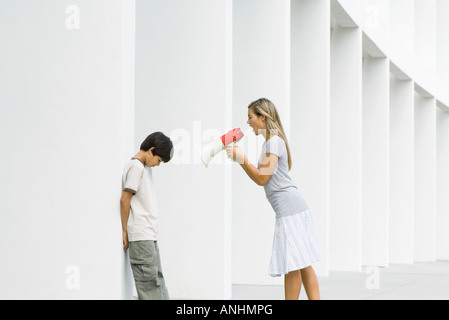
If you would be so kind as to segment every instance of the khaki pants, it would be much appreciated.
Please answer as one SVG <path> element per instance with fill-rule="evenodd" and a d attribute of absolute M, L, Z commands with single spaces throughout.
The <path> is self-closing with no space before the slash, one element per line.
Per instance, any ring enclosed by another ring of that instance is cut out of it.
<path fill-rule="evenodd" d="M 157 241 L 149 240 L 145 240 L 141 241 L 135 241 L 129 242 L 129 255 L 137 292 L 139 300 L 168 300 L 169 297 L 162 271 L 160 256 Z"/>

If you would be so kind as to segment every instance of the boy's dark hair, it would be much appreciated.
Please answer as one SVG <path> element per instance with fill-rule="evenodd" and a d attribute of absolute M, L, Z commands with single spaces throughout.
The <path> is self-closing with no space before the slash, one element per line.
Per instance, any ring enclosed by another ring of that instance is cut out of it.
<path fill-rule="evenodd" d="M 163 162 L 169 162 L 172 157 L 173 153 L 173 144 L 169 137 L 168 137 L 161 132 L 154 132 L 147 137 L 142 143 L 140 147 L 141 150 L 146 151 L 153 147 L 156 149 L 152 150 L 153 155 L 161 157 Z"/>

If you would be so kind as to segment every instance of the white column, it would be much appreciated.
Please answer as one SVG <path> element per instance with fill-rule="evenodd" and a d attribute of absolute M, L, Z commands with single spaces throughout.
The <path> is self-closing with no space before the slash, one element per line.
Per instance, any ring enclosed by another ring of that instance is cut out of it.
<path fill-rule="evenodd" d="M 118 299 L 128 296 L 123 288 L 126 283 L 124 278 L 119 201 L 121 193 L 121 181 L 124 154 L 128 151 L 126 137 L 133 129 L 131 123 L 120 118 L 132 110 L 132 96 L 122 99 L 124 91 L 122 69 L 131 57 L 122 55 L 124 51 L 122 40 L 133 35 L 127 32 L 122 35 L 122 22 L 132 13 L 122 0 L 82 1 L 70 3 L 63 1 L 25 1 L 20 2 L 0 1 L 0 37 L 2 45 L 0 64 L 0 141 L 2 152 L 0 163 L 0 200 L 3 212 L 0 227 L 0 253 L 3 258 L 0 267 L 0 299 Z"/>
<path fill-rule="evenodd" d="M 389 221 L 389 261 L 392 263 L 413 263 L 414 259 L 414 142 L 414 84 L 412 80 L 408 79 L 399 80 L 397 76 L 392 75 L 390 79 L 390 169 L 389 204 L 390 208 Z"/>
<path fill-rule="evenodd" d="M 292 75 L 291 124 L 291 148 L 293 163 L 291 174 L 301 190 L 311 209 L 318 239 L 321 261 L 317 266 L 317 273 L 321 275 L 327 275 L 329 271 L 329 239 L 328 234 L 329 214 L 329 125 L 330 75 L 330 11 L 329 0 L 294 0 L 292 4 Z"/>
<path fill-rule="evenodd" d="M 449 196 L 449 113 L 446 112 L 438 108 L 437 111 L 437 175 L 436 173 L 437 180 L 436 211 L 437 209 L 436 223 L 437 227 L 436 232 L 437 235 L 436 260 L 449 260 Z"/>
<path fill-rule="evenodd" d="M 363 120 L 362 125 L 363 129 L 362 170 L 362 265 L 388 266 L 388 242 L 389 192 L 389 68 L 389 62 L 387 58 L 373 58 L 367 55 L 363 60 Z"/>
<path fill-rule="evenodd" d="M 232 98 L 231 83 L 230 34 L 232 30 L 230 0 L 197 0 L 193 1 L 173 0 L 156 1 L 138 0 L 136 4 L 136 146 L 150 133 L 159 130 L 172 137 L 175 145 L 174 158 L 169 163 L 153 169 L 160 214 L 160 228 L 159 245 L 167 287 L 172 298 L 195 299 L 227 299 L 231 298 L 230 205 L 226 202 L 230 199 L 231 186 L 224 163 L 220 157 L 206 169 L 197 155 L 197 149 L 228 130 Z"/>
<path fill-rule="evenodd" d="M 331 35 L 331 79 L 330 120 L 330 225 L 330 270 L 360 270 L 361 266 L 361 159 L 362 123 L 362 34 L 360 28 L 343 28 L 335 25 Z"/>
<path fill-rule="evenodd" d="M 273 102 L 279 112 L 284 128 L 288 132 L 290 125 L 290 0 L 248 0 L 244 1 L 234 1 L 233 7 L 233 124 L 246 126 L 248 106 L 251 102 L 262 97 L 267 98 Z M 232 209 L 233 213 L 232 224 L 233 239 L 232 244 L 232 260 L 233 266 L 232 273 L 233 283 L 260 284 L 283 284 L 283 278 L 273 278 L 268 275 L 268 271 L 271 254 L 275 220 L 275 214 L 265 196 L 264 190 L 253 182 L 238 165 L 233 165 Z M 256 137 L 253 133 L 249 133 L 240 143 L 250 161 L 256 166 L 260 154 L 263 137 Z M 299 159 L 293 159 L 293 166 L 301 166 Z"/>
<path fill-rule="evenodd" d="M 439 260 L 449 260 L 449 233 L 446 231 L 449 230 L 449 204 L 448 200 L 449 188 L 449 172 L 448 168 L 449 158 L 449 148 L 448 131 L 449 133 L 448 113 L 438 109 L 437 112 L 437 202 L 437 239 L 436 258 Z M 439 80 L 440 88 L 440 94 L 444 93 L 447 98 L 447 88 L 449 81 L 449 39 L 447 35 L 449 31 L 449 1 L 441 0 L 436 0 L 436 69 Z"/>
<path fill-rule="evenodd" d="M 124 0 L 122 3 L 122 26 L 121 31 L 122 39 L 122 59 L 121 82 L 122 90 L 121 94 L 122 106 L 121 118 L 122 124 L 122 163 L 126 163 L 135 150 L 133 149 L 135 138 L 134 126 L 135 122 L 135 61 L 135 19 L 136 15 L 135 8 L 135 0 Z M 123 253 L 122 265 L 122 299 L 133 299 L 134 280 L 129 259 L 129 251 Z"/>
<path fill-rule="evenodd" d="M 429 97 L 424 97 L 419 94 L 415 94 L 415 161 L 414 172 L 415 176 L 414 189 L 414 255 L 415 261 L 434 261 L 436 258 L 436 107 L 435 98 Z"/>

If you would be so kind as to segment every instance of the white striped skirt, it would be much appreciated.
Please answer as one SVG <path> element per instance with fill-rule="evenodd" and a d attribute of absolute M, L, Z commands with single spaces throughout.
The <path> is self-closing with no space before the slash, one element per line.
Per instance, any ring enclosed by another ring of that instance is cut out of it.
<path fill-rule="evenodd" d="M 276 217 L 275 231 L 273 241 L 272 253 L 269 270 L 269 275 L 275 277 L 280 276 L 289 272 L 307 267 L 320 260 L 314 227 L 310 211 L 307 210 L 300 213 L 286 216 Z"/>

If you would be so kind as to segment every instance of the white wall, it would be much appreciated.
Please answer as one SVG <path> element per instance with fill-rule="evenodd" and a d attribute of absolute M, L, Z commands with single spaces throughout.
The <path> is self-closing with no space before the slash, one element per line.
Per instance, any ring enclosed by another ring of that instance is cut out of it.
<path fill-rule="evenodd" d="M 445 105 L 449 104 L 449 92 L 447 89 L 447 84 L 449 81 L 449 59 L 446 58 L 449 56 L 449 39 L 447 36 L 447 31 L 449 28 L 449 20 L 447 17 L 447 12 L 449 12 L 449 2 L 444 0 L 436 0 L 436 49 L 436 61 L 437 87 L 439 100 L 443 101 Z"/>
<path fill-rule="evenodd" d="M 425 78 L 428 83 L 434 81 L 433 77 L 436 69 L 436 0 L 414 0 L 414 21 L 415 25 L 414 32 L 414 36 L 415 46 L 414 44 L 415 61 L 414 65 L 417 76 Z"/>
<path fill-rule="evenodd" d="M 124 132 L 133 129 L 121 117 L 123 110 L 133 106 L 123 103 L 121 73 L 125 58 L 122 54 L 122 19 L 130 8 L 122 7 L 123 0 L 76 1 L 79 12 L 79 29 L 69 29 L 78 26 L 73 18 L 74 11 L 65 12 L 73 1 L 0 1 L 0 40 L 1 44 L 0 75 L 0 141 L 2 156 L 0 170 L 0 189 L 2 208 L 0 228 L 2 262 L 0 266 L 0 298 L 5 299 L 115 299 L 130 297 L 126 290 L 129 273 L 124 272 L 119 205 L 123 154 L 128 150 L 124 143 Z"/>
<path fill-rule="evenodd" d="M 424 97 L 416 93 L 415 96 L 415 141 L 414 178 L 415 176 L 414 191 L 414 261 L 435 261 L 436 257 L 436 170 L 436 108 L 435 99 L 431 97 Z"/>
<path fill-rule="evenodd" d="M 436 0 L 436 53 L 436 71 L 441 77 L 441 81 L 446 81 L 449 77 L 449 59 L 446 58 L 449 54 L 449 40 L 446 33 L 449 27 L 449 19 L 447 19 L 447 13 L 449 10 L 449 2 L 444 0 Z"/>
<path fill-rule="evenodd" d="M 389 37 L 388 49 L 390 58 L 394 63 L 399 64 L 403 70 L 407 70 L 409 74 L 413 71 L 414 55 L 414 30 L 415 27 L 414 22 L 414 1 L 408 0 L 396 0 L 390 1 L 389 12 L 389 29 L 388 33 Z"/>
<path fill-rule="evenodd" d="M 211 163 L 206 170 L 196 152 L 198 148 L 231 129 L 231 91 L 229 79 L 231 70 L 229 46 L 232 11 L 231 2 L 226 0 L 214 1 L 203 0 L 187 1 L 178 0 L 160 1 L 141 0 L 136 2 L 136 149 L 149 133 L 160 130 L 172 138 L 175 146 L 174 159 L 153 170 L 160 214 L 160 229 L 159 244 L 162 266 L 171 298 L 222 299 L 231 297 L 230 208 L 227 204 L 230 196 L 230 180 L 226 184 L 226 165 Z"/>
<path fill-rule="evenodd" d="M 359 28 L 344 28 L 338 25 L 333 28 L 331 36 L 331 49 L 330 130 L 330 198 L 329 202 L 330 218 L 330 229 L 329 233 L 330 241 L 330 270 L 360 270 L 361 264 L 361 172 L 362 122 L 362 34 Z"/>
<path fill-rule="evenodd" d="M 440 211 L 435 211 L 435 199 L 442 198 L 449 190 L 442 180 L 436 180 L 435 175 L 445 175 L 445 170 L 442 161 L 436 174 L 436 156 L 444 159 L 447 142 L 442 131 L 444 115 L 439 115 L 440 127 L 436 127 L 436 105 L 447 111 L 447 98 L 446 61 L 447 41 L 443 36 L 447 14 L 446 5 L 439 1 L 379 1 L 331 0 L 333 26 L 331 42 L 331 148 L 330 157 L 331 179 L 330 204 L 330 269 L 350 269 L 348 259 L 355 261 L 360 243 L 357 237 L 358 215 L 355 210 L 349 223 L 350 231 L 344 237 L 337 232 L 347 224 L 341 220 L 342 214 L 334 214 L 332 210 L 342 212 L 342 208 L 334 205 L 333 182 L 341 173 L 331 169 L 338 164 L 333 159 L 333 152 L 337 155 L 342 151 L 332 141 L 350 141 L 338 138 L 345 130 L 338 129 L 333 139 L 332 126 L 346 121 L 345 131 L 357 125 L 357 108 L 338 115 L 338 122 L 333 122 L 334 104 L 340 105 L 346 101 L 346 109 L 359 90 L 356 80 L 351 90 L 343 91 L 354 78 L 354 64 L 343 67 L 345 74 L 344 84 L 339 83 L 332 70 L 338 70 L 354 53 L 354 46 L 342 40 L 333 41 L 337 36 L 342 37 L 341 28 L 361 30 L 363 35 L 363 48 L 371 58 L 386 57 L 385 67 L 389 64 L 393 77 L 389 85 L 391 97 L 388 141 L 392 144 L 389 149 L 389 164 L 385 168 L 385 161 L 380 162 L 374 160 L 373 155 L 379 156 L 378 150 L 374 153 L 375 146 L 366 139 L 374 130 L 373 122 L 377 123 L 375 139 L 385 141 L 385 118 L 375 120 L 376 115 L 384 109 L 385 103 L 377 103 L 376 109 L 367 109 L 367 104 L 375 104 L 385 93 L 386 76 L 375 79 L 372 72 L 373 60 L 368 64 L 365 58 L 363 99 L 364 103 L 362 131 L 364 140 L 362 144 L 362 182 L 364 186 L 362 194 L 362 264 L 386 265 L 390 262 L 411 263 L 415 261 L 434 261 L 436 257 L 436 247 L 442 248 L 444 235 L 440 224 L 445 225 L 446 217 L 444 200 L 439 203 Z M 341 245 L 348 242 L 355 252 L 346 257 L 346 266 L 338 265 L 341 257 Z M 375 206 L 385 202 L 385 192 L 388 188 L 388 204 L 374 220 L 368 221 L 367 217 L 374 217 Z M 368 204 L 365 195 L 375 191 L 379 201 Z M 359 164 L 356 151 L 348 159 L 356 169 Z M 376 189 L 373 179 L 385 181 L 385 177 L 389 180 L 388 184 Z M 381 255 L 383 259 L 376 262 L 366 260 L 367 255 L 372 256 Z M 356 191 L 353 198 L 348 203 L 356 203 L 360 196 Z M 341 195 L 349 190 L 345 186 L 337 198 L 342 199 Z M 373 225 L 372 221 L 382 222 L 382 227 Z M 340 241 L 333 248 L 333 239 Z M 377 175 L 373 175 L 375 162 L 377 171 Z M 334 114 L 341 113 L 341 109 L 336 109 Z M 337 61 L 333 59 L 345 56 Z M 374 90 L 368 88 L 384 88 Z"/>
<path fill-rule="evenodd" d="M 449 113 L 446 111 L 439 108 L 437 109 L 436 130 L 437 137 L 436 180 L 436 187 L 437 191 L 436 198 L 436 217 L 437 221 L 436 226 L 436 260 L 449 260 L 449 233 L 446 231 L 449 230 L 449 198 L 447 192 L 449 189 L 449 132 L 448 128 L 449 124 Z"/>
<path fill-rule="evenodd" d="M 390 146 L 389 151 L 390 155 L 389 186 L 389 263 L 413 263 L 414 259 L 414 142 L 414 82 L 410 79 L 400 79 L 391 73 L 390 80 Z"/>
<path fill-rule="evenodd" d="M 251 0 L 247 1 L 235 1 L 233 7 L 233 122 L 236 126 L 246 123 L 247 119 L 248 105 L 253 101 L 263 97 L 270 99 L 278 109 L 285 129 L 289 129 L 290 105 L 289 77 L 290 67 L 290 39 L 289 35 L 290 21 L 290 2 L 275 0 Z M 233 283 L 274 284 L 282 284 L 283 278 L 272 278 L 268 276 L 268 271 L 274 231 L 275 214 L 265 196 L 263 188 L 254 183 L 239 166 L 235 165 L 232 169 L 232 209 L 233 213 L 232 224 L 233 271 L 232 275 Z M 250 161 L 256 166 L 260 154 L 263 137 L 250 133 L 240 144 L 244 149 Z"/>
<path fill-rule="evenodd" d="M 389 97 L 390 77 L 389 62 L 386 57 L 372 57 L 368 55 L 363 58 L 363 97 L 362 124 L 363 128 L 362 137 L 362 227 L 362 265 L 388 266 L 388 257 L 389 245 L 388 241 L 389 213 L 389 153 L 390 121 L 389 116 L 390 104 Z"/>
<path fill-rule="evenodd" d="M 329 269 L 329 147 L 330 81 L 330 5 L 328 0 L 292 0 L 291 13 L 291 111 L 290 117 L 291 127 L 290 141 L 293 164 L 291 172 L 292 177 L 297 183 L 311 210 L 316 230 L 321 260 L 314 268 L 319 275 L 329 275 Z"/>

